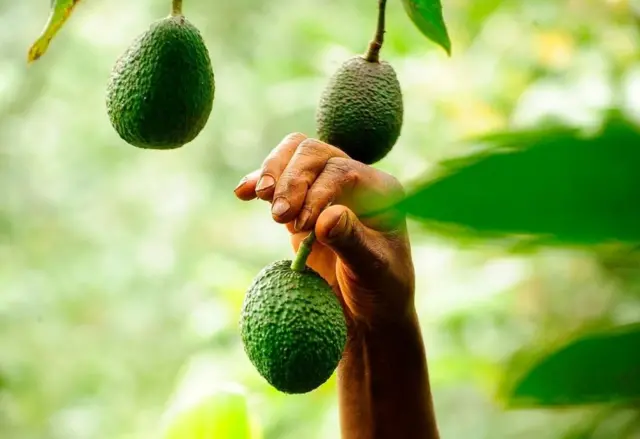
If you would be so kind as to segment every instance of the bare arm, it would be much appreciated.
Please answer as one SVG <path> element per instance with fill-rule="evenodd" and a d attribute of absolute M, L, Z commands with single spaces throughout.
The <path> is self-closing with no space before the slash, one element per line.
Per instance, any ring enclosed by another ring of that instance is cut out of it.
<path fill-rule="evenodd" d="M 358 216 L 368 212 L 370 201 L 393 200 L 404 192 L 400 183 L 391 175 L 351 159 L 340 149 L 298 133 L 293 133 L 284 138 L 265 159 L 261 167 L 243 178 L 234 192 L 242 200 L 262 199 L 272 202 L 272 216 L 275 221 L 287 225 L 295 250 L 311 229 L 315 230 L 317 241 L 307 263 L 331 284 L 342 301 L 349 326 L 349 342 L 338 372 L 342 439 L 438 439 L 423 342 L 414 305 L 414 271 L 404 215 L 392 210 L 383 214 Z"/>
<path fill-rule="evenodd" d="M 338 373 L 341 427 L 343 439 L 439 439 L 433 406 L 424 347 L 417 317 L 414 313 L 408 321 L 382 328 L 378 331 L 372 329 L 357 335 L 349 343 Z"/>

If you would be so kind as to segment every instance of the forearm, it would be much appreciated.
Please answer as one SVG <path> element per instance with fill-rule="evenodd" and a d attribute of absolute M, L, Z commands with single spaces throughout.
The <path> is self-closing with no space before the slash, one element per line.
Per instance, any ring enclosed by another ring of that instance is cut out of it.
<path fill-rule="evenodd" d="M 433 406 L 425 352 L 417 317 L 414 315 L 409 321 L 395 325 L 386 325 L 378 330 L 374 329 L 355 335 L 349 342 L 338 372 L 338 378 L 342 439 L 439 439 Z"/>

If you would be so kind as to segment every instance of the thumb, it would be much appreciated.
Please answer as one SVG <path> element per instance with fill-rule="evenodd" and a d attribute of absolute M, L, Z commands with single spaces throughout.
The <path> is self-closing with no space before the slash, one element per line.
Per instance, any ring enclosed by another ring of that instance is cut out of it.
<path fill-rule="evenodd" d="M 380 233 L 365 226 L 349 208 L 339 205 L 333 205 L 324 210 L 317 220 L 315 229 L 317 240 L 334 251 L 345 265 L 356 275 L 370 275 L 374 273 L 379 274 L 379 270 L 386 266 L 385 241 Z"/>

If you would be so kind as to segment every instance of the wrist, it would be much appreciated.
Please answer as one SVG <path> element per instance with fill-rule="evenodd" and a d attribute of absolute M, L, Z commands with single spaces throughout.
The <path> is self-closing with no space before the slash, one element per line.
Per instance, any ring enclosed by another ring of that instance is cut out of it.
<path fill-rule="evenodd" d="M 414 306 L 402 314 L 396 314 L 392 317 L 387 316 L 383 318 L 361 322 L 353 322 L 349 327 L 347 343 L 345 349 L 345 356 L 381 355 L 386 357 L 385 352 L 396 352 L 400 349 L 412 351 L 418 349 L 422 354 L 422 336 L 418 316 Z"/>
<path fill-rule="evenodd" d="M 375 315 L 365 319 L 352 319 L 349 323 L 348 339 L 347 348 L 351 343 L 361 344 L 368 340 L 375 340 L 380 343 L 391 342 L 399 336 L 402 337 L 406 334 L 414 334 L 420 331 L 419 319 L 414 304 L 407 306 L 390 313 L 388 309 Z"/>
<path fill-rule="evenodd" d="M 407 318 L 387 321 L 383 324 L 361 328 L 350 337 L 338 373 L 341 407 L 343 411 L 352 415 L 343 419 L 343 431 L 361 431 L 364 425 L 372 426 L 361 437 L 421 439 L 437 439 L 438 435 L 434 412 L 425 351 L 417 315 L 414 310 Z"/>

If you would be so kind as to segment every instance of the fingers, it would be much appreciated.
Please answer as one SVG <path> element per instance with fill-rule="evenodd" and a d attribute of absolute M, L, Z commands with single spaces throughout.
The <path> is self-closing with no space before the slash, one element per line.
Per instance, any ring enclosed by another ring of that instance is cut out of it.
<path fill-rule="evenodd" d="M 347 158 L 346 154 L 337 148 L 314 139 L 306 139 L 300 143 L 277 182 L 273 195 L 272 215 L 277 222 L 286 223 L 293 220 L 299 215 L 306 198 L 308 190 L 325 170 L 327 163 L 334 158 Z"/>
<path fill-rule="evenodd" d="M 297 149 L 298 145 L 306 139 L 306 135 L 299 133 L 291 133 L 284 138 L 268 155 L 263 162 L 260 169 L 256 170 L 242 178 L 234 190 L 234 192 L 239 199 L 246 201 L 258 198 L 268 201 L 272 200 L 276 183 Z"/>
<path fill-rule="evenodd" d="M 331 157 L 326 163 L 323 170 L 318 176 L 311 186 L 307 191 L 304 201 L 294 224 L 295 231 L 304 231 L 312 228 L 321 212 L 330 204 L 334 202 L 350 205 L 351 204 L 348 199 L 361 174 L 358 163 L 342 157 Z"/>
<path fill-rule="evenodd" d="M 402 187 L 396 179 L 381 171 L 351 159 L 340 149 L 315 139 L 308 139 L 304 135 L 296 133 L 287 136 L 265 159 L 261 168 L 246 176 L 234 191 L 237 197 L 243 200 L 250 200 L 257 197 L 272 202 L 272 216 L 276 222 L 288 224 L 295 231 L 310 230 L 325 207 L 332 203 L 346 205 L 358 215 L 378 212 L 375 216 L 368 217 L 362 216 L 365 226 L 381 230 L 394 228 L 395 215 L 378 213 L 392 204 L 393 198 L 402 196 Z"/>
<path fill-rule="evenodd" d="M 303 231 L 312 229 L 321 212 L 331 204 L 341 204 L 349 207 L 363 222 L 366 227 L 384 231 L 396 229 L 399 225 L 404 223 L 404 216 L 389 207 L 403 195 L 402 185 L 393 177 L 360 162 L 340 157 L 332 157 L 327 162 L 322 172 L 307 191 L 305 200 L 294 224 L 294 230 Z"/>
<path fill-rule="evenodd" d="M 261 169 L 258 169 L 249 174 L 242 178 L 234 190 L 235 195 L 240 199 L 244 201 L 248 201 L 252 200 L 256 198 L 256 186 L 261 173 Z"/>
<path fill-rule="evenodd" d="M 389 265 L 389 261 L 386 241 L 381 233 L 366 227 L 357 217 L 353 211 L 343 205 L 333 205 L 324 210 L 319 217 L 315 228 L 317 240 L 332 249 L 355 275 L 367 275 L 386 270 Z M 364 269 L 367 273 L 358 273 Z"/>
<path fill-rule="evenodd" d="M 269 154 L 263 162 L 258 178 L 255 189 L 256 194 L 258 198 L 269 201 L 273 199 L 273 195 L 277 182 L 300 144 L 306 139 L 306 135 L 299 133 L 294 133 L 286 136 Z"/>

